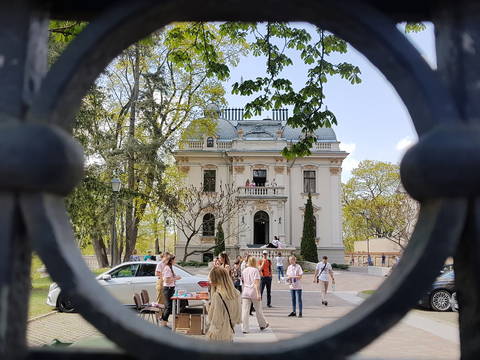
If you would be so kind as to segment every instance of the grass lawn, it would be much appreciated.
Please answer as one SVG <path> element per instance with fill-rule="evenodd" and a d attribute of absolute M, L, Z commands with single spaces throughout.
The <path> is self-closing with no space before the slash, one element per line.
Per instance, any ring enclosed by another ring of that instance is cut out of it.
<path fill-rule="evenodd" d="M 29 318 L 35 317 L 49 312 L 55 309 L 46 304 L 47 295 L 48 293 L 49 287 L 52 281 L 49 277 L 44 277 L 46 278 L 32 279 L 32 287 L 30 296 L 29 309 Z"/>
<path fill-rule="evenodd" d="M 376 290 L 364 290 L 360 292 L 362 293 L 361 294 L 367 295 L 368 296 L 373 294 Z"/>
<path fill-rule="evenodd" d="M 48 296 L 49 287 L 52 281 L 49 277 L 43 277 L 37 270 L 43 266 L 43 264 L 37 256 L 32 257 L 31 275 L 32 287 L 30 296 L 29 307 L 29 318 L 35 317 L 53 311 L 54 309 L 46 304 L 47 294 Z M 109 270 L 106 268 L 102 269 L 98 269 L 93 271 L 94 276 L 95 276 Z"/>

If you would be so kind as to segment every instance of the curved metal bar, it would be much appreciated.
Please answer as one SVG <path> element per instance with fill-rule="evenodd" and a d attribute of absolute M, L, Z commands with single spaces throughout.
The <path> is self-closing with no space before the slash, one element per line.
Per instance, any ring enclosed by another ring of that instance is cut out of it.
<path fill-rule="evenodd" d="M 76 297 L 81 314 L 121 347 L 146 359 L 155 358 L 160 350 L 166 359 L 173 359 L 183 355 L 203 358 L 250 359 L 274 355 L 280 359 L 298 359 L 320 354 L 335 359 L 357 351 L 393 325 L 404 315 L 434 278 L 445 257 L 451 253 L 462 231 L 466 213 L 466 200 L 427 201 L 422 206 L 419 222 L 402 261 L 386 283 L 372 297 L 346 316 L 326 327 L 292 340 L 271 346 L 251 344 L 247 348 L 239 344 L 221 347 L 208 343 L 189 340 L 146 327 L 109 297 L 98 298 L 98 294 L 106 294 L 94 280 L 87 276 L 88 272 L 75 247 L 69 223 L 60 199 L 49 195 L 23 194 L 22 207 L 30 234 L 35 239 L 35 247 L 47 266 L 53 278 L 67 291 Z M 133 4 L 125 4 L 92 23 L 72 44 L 49 75 L 29 115 L 31 121 L 49 121 L 67 128 L 84 94 L 105 66 L 126 47 L 156 29 L 174 20 L 269 20 L 284 21 L 300 19 L 318 24 L 340 35 L 364 53 L 385 75 L 401 96 L 412 116 L 420 136 L 437 124 L 457 121 L 456 110 L 437 77 L 416 51 L 396 29 L 393 23 L 372 10 L 355 2 L 340 5 L 330 1 L 307 2 L 303 1 L 278 2 L 273 0 L 260 3 L 251 0 L 201 3 L 192 0 L 156 2 L 152 0 Z M 247 8 L 256 8 L 256 14 L 253 18 Z"/>
<path fill-rule="evenodd" d="M 396 89 L 414 120 L 415 127 L 420 135 L 432 128 L 435 124 L 451 122 L 458 119 L 456 108 L 436 75 L 418 52 L 396 28 L 394 23 L 369 7 L 360 3 L 325 1 L 308 2 L 303 0 L 278 3 L 274 0 L 259 3 L 255 0 L 197 2 L 190 0 L 160 2 L 152 0 L 148 1 L 124 3 L 92 23 L 73 41 L 48 74 L 36 99 L 28 115 L 30 121 L 52 122 L 67 129 L 71 127 L 74 115 L 88 89 L 107 65 L 128 46 L 173 21 L 190 20 L 247 20 L 251 21 L 272 20 L 278 21 L 301 20 L 317 24 L 337 34 L 354 46 L 376 65 Z M 251 12 L 246 11 L 249 7 L 255 10 L 253 19 Z"/>
<path fill-rule="evenodd" d="M 214 344 L 175 335 L 168 331 L 143 322 L 130 311 L 124 308 L 115 300 L 95 281 L 82 259 L 73 237 L 62 199 L 54 195 L 23 193 L 21 197 L 21 206 L 29 234 L 36 250 L 47 265 L 52 278 L 72 297 L 84 317 L 119 346 L 146 359 L 156 358 L 160 350 L 164 359 L 171 360 L 184 356 L 193 356 L 208 359 L 211 355 L 218 359 L 251 359 L 261 356 L 272 355 L 280 359 L 305 358 L 319 353 L 332 357 L 351 354 L 360 349 L 397 322 L 415 303 L 418 298 L 418 289 L 427 287 L 435 276 L 445 257 L 451 253 L 462 230 L 466 212 L 466 200 L 432 201 L 423 205 L 417 228 L 413 234 L 412 245 L 408 247 L 402 260 L 388 281 L 384 283 L 372 297 L 344 317 L 328 326 L 289 341 L 282 342 L 273 347 L 263 344 L 249 344 L 247 349 L 242 343 L 221 347 Z"/>

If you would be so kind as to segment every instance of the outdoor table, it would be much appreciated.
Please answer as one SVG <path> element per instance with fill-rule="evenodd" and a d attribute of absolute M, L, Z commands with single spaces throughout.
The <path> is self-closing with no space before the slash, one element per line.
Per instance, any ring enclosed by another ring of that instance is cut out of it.
<path fill-rule="evenodd" d="M 198 292 L 194 294 L 188 293 L 181 295 L 176 295 L 170 298 L 173 302 L 172 307 L 172 313 L 173 317 L 172 324 L 172 331 L 175 332 L 176 330 L 176 315 L 180 313 L 180 304 L 181 300 L 198 301 L 204 301 L 202 305 L 202 327 L 204 330 L 205 326 L 206 300 L 210 299 L 209 298 L 209 292 Z"/>

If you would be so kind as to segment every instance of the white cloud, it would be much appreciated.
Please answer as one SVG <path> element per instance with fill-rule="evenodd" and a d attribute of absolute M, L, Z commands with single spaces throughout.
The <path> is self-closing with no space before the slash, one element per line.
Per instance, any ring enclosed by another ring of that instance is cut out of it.
<path fill-rule="evenodd" d="M 414 140 L 409 136 L 403 138 L 398 141 L 395 147 L 397 151 L 399 151 L 403 153 L 416 143 L 416 141 Z"/>

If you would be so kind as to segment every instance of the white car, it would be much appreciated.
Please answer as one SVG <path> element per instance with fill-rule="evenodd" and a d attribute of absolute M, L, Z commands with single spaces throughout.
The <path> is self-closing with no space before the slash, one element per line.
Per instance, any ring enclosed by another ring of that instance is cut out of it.
<path fill-rule="evenodd" d="M 135 293 L 139 293 L 144 289 L 148 290 L 150 301 L 155 301 L 156 297 L 156 283 L 155 268 L 159 262 L 145 261 L 136 261 L 123 263 L 115 267 L 100 275 L 96 278 L 100 285 L 104 286 L 118 301 L 125 305 L 133 306 L 134 302 L 133 297 Z M 209 285 L 207 277 L 201 276 L 197 276 L 190 273 L 184 269 L 174 265 L 174 273 L 182 278 L 176 282 L 176 289 L 184 290 L 188 292 L 193 292 L 206 291 Z M 75 310 L 71 299 L 63 295 L 60 288 L 55 282 L 50 285 L 46 303 L 51 306 L 56 308 L 61 312 L 72 312 Z"/>

